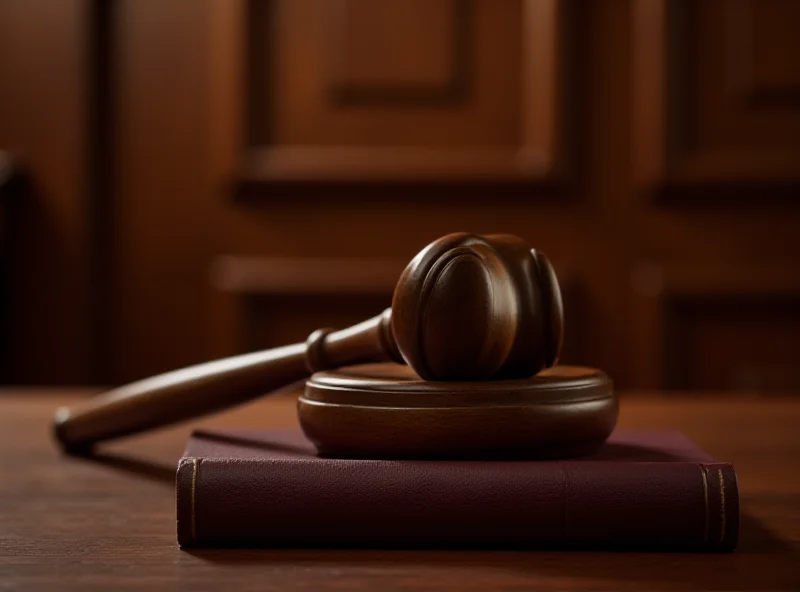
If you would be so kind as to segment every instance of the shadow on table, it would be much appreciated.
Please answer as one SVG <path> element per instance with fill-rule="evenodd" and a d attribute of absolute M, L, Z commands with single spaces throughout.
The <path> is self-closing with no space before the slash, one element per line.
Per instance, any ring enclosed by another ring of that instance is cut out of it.
<path fill-rule="evenodd" d="M 149 460 L 112 452 L 100 452 L 91 454 L 74 456 L 72 458 L 108 467 L 114 470 L 155 482 L 166 484 L 174 487 L 177 465 L 169 465 Z"/>
<path fill-rule="evenodd" d="M 557 587 L 616 588 L 616 584 L 634 584 L 638 588 L 673 588 L 721 590 L 800 590 L 800 546 L 783 541 L 744 508 L 740 518 L 739 548 L 733 553 L 636 552 L 568 552 L 509 550 L 466 550 L 288 549 L 192 549 L 184 551 L 185 555 L 212 564 L 231 566 L 303 566 L 312 571 L 317 567 L 324 570 L 334 564 L 338 570 L 355 574 L 374 569 L 424 571 L 434 580 L 452 571 L 463 571 L 465 579 L 490 574 L 502 574 L 507 578 L 539 581 Z M 172 487 L 175 481 L 175 466 L 112 452 L 103 452 L 76 458 Z"/>
<path fill-rule="evenodd" d="M 186 549 L 185 554 L 208 563 L 230 566 L 300 566 L 313 572 L 317 568 L 323 571 L 335 565 L 338 572 L 355 576 L 382 568 L 396 576 L 407 569 L 436 583 L 440 577 L 443 583 L 459 572 L 461 577 L 471 580 L 487 577 L 519 582 L 519 577 L 531 584 L 537 583 L 566 588 L 612 589 L 633 584 L 638 588 L 670 588 L 722 590 L 800 590 L 800 553 L 797 547 L 783 542 L 753 517 L 742 513 L 740 525 L 740 543 L 737 551 L 730 553 L 642 552 L 571 552 L 504 550 L 429 550 L 325 549 Z"/>

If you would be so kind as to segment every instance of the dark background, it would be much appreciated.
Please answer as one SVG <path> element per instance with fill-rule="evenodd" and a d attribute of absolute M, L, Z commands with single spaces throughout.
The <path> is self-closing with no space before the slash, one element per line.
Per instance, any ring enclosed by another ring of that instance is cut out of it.
<path fill-rule="evenodd" d="M 564 361 L 601 366 L 624 388 L 722 389 L 749 393 L 800 388 L 800 2 L 789 0 L 643 0 L 590 2 L 547 0 L 0 0 L 0 146 L 6 173 L 0 173 L 2 213 L 2 383 L 113 384 L 212 358 L 304 338 L 317 326 L 341 326 L 375 314 L 388 304 L 396 276 L 408 260 L 429 241 L 452 231 L 517 233 L 554 260 L 564 291 L 568 330 Z"/>

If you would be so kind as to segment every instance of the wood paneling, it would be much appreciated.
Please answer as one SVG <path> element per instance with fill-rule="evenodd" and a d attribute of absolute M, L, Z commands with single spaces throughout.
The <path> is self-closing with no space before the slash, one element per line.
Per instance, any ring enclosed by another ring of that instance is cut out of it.
<path fill-rule="evenodd" d="M 239 51 L 222 48 L 215 50 L 235 61 L 247 60 L 246 92 L 247 116 L 238 120 L 247 142 L 240 157 L 242 179 L 250 183 L 388 180 L 471 180 L 534 181 L 551 180 L 563 173 L 566 137 L 560 124 L 565 96 L 562 54 L 558 49 L 563 37 L 563 2 L 556 0 L 520 0 L 495 4 L 484 0 L 438 0 L 434 2 L 384 2 L 379 6 L 367 1 L 279 0 L 251 3 L 245 15 L 217 22 L 219 27 L 235 27 L 234 33 L 216 35 L 217 40 L 234 44 Z"/>
<path fill-rule="evenodd" d="M 8 153 L 0 151 L 0 383 L 9 381 L 11 373 L 11 352 L 14 346 L 14 336 L 12 329 L 11 291 L 14 259 L 12 255 L 17 248 L 19 226 L 16 213 L 20 202 L 27 190 L 27 178 L 18 162 Z"/>
<path fill-rule="evenodd" d="M 351 326 L 367 319 L 391 305 L 391 293 L 381 294 L 360 293 L 345 296 L 339 293 L 314 295 L 299 293 L 291 295 L 282 295 L 256 294 L 244 297 L 237 303 L 241 310 L 240 314 L 243 320 L 241 338 L 245 348 L 252 351 L 292 343 L 305 342 L 312 332 L 320 328 L 342 328 Z"/>
<path fill-rule="evenodd" d="M 209 305 L 208 266 L 218 246 L 219 234 L 213 207 L 222 178 L 214 176 L 209 164 L 209 79 L 207 73 L 209 54 L 210 6 L 200 3 L 190 10 L 185 3 L 154 0 L 117 1 L 116 76 L 113 82 L 113 116 L 116 122 L 113 141 L 116 163 L 112 184 L 114 204 L 111 236 L 115 265 L 112 273 L 114 322 L 107 346 L 114 352 L 110 370 L 113 381 L 125 381 L 208 358 L 212 349 L 207 309 Z"/>
<path fill-rule="evenodd" d="M 471 0 L 442 0 L 432 3 L 425 0 L 390 0 L 379 5 L 368 0 L 336 0 L 325 5 L 331 12 L 328 22 L 331 49 L 329 53 L 329 91 L 341 107 L 363 105 L 403 106 L 409 103 L 428 104 L 452 104 L 466 99 L 468 77 L 471 66 L 471 13 L 473 8 Z"/>
<path fill-rule="evenodd" d="M 636 187 L 668 196 L 683 212 L 654 212 L 649 218 L 661 218 L 664 230 L 671 230 L 672 254 L 664 252 L 662 261 L 637 264 L 632 270 L 634 339 L 638 344 L 633 357 L 637 385 L 652 387 L 751 389 L 779 389 L 796 384 L 794 343 L 789 333 L 795 327 L 798 287 L 792 270 L 797 260 L 797 250 L 789 237 L 797 230 L 796 198 L 800 187 L 800 104 L 792 99 L 799 74 L 795 39 L 800 30 L 796 4 L 787 2 L 658 0 L 632 3 L 632 174 Z M 698 201 L 713 198 L 732 207 L 724 211 L 698 206 Z M 769 247 L 772 243 L 784 244 L 782 253 Z M 768 203 L 776 209 L 772 215 L 762 208 Z"/>
<path fill-rule="evenodd" d="M 800 7 L 797 3 L 778 0 L 735 0 L 727 9 L 728 43 L 728 75 L 731 79 L 733 90 L 739 101 L 744 101 L 751 110 L 800 110 L 800 49 L 797 44 L 798 24 L 800 17 Z"/>
<path fill-rule="evenodd" d="M 800 280 L 791 268 L 766 263 L 761 266 L 718 266 L 708 267 L 643 265 L 634 271 L 632 281 L 637 297 L 634 320 L 638 333 L 637 366 L 659 379 L 654 384 L 671 389 L 708 389 L 755 392 L 793 390 L 800 382 Z"/>
<path fill-rule="evenodd" d="M 346 294 L 355 295 L 372 294 L 391 295 L 399 277 L 409 261 L 401 259 L 375 258 L 272 257 L 221 256 L 212 263 L 211 282 L 214 287 L 222 291 L 240 295 L 267 294 L 308 294 L 315 295 Z"/>
<path fill-rule="evenodd" d="M 255 63 L 246 61 L 248 29 L 267 30 L 283 22 L 283 36 L 303 36 L 285 29 L 293 22 L 302 32 L 324 12 L 299 11 L 308 18 L 280 22 L 280 10 L 301 10 L 293 3 L 202 2 L 186 13 L 181 2 L 141 0 L 117 3 L 117 65 L 114 86 L 115 148 L 113 253 L 115 262 L 112 301 L 115 319 L 109 348 L 113 353 L 112 382 L 119 382 L 285 339 L 306 331 L 302 323 L 340 324 L 375 313 L 370 294 L 363 291 L 343 299 L 287 293 L 234 296 L 214 288 L 208 277 L 218 256 L 225 254 L 246 262 L 254 258 L 373 258 L 406 262 L 429 241 L 452 231 L 509 232 L 522 236 L 570 271 L 563 281 L 568 310 L 565 361 L 597 365 L 607 370 L 621 386 L 629 383 L 626 299 L 618 294 L 628 264 L 624 228 L 613 209 L 600 207 L 606 197 L 616 199 L 625 177 L 624 117 L 625 84 L 607 84 L 624 60 L 626 12 L 617 8 L 586 13 L 583 4 L 562 2 L 474 3 L 473 29 L 478 56 L 485 52 L 483 68 L 497 79 L 517 79 L 522 58 L 494 61 L 489 56 L 524 36 L 532 48 L 534 72 L 548 71 L 557 84 L 537 84 L 538 74 L 525 82 L 532 92 L 523 100 L 535 122 L 529 126 L 517 111 L 510 114 L 519 138 L 535 128 L 560 155 L 561 141 L 572 130 L 588 139 L 581 148 L 587 158 L 573 199 L 548 199 L 559 195 L 546 186 L 522 184 L 521 199 L 497 198 L 508 179 L 469 186 L 471 171 L 460 169 L 444 183 L 410 183 L 426 177 L 419 169 L 396 182 L 383 174 L 361 171 L 351 176 L 337 168 L 328 178 L 308 169 L 302 174 L 319 186 L 317 195 L 294 199 L 292 187 L 279 183 L 257 184 L 256 190 L 270 200 L 232 201 L 233 182 L 240 178 L 242 157 L 253 143 L 246 131 L 272 108 L 244 109 Z M 576 99 L 572 108 L 556 94 L 543 103 L 543 91 L 564 90 L 570 56 L 581 57 L 585 66 L 575 88 L 597 88 L 598 92 L 575 92 L 566 98 L 598 96 L 591 104 Z M 291 69 L 294 77 L 305 73 L 316 82 L 328 84 L 329 70 L 318 72 L 300 62 Z M 374 125 L 383 126 L 381 118 L 394 112 L 386 107 L 375 107 Z M 340 141 L 359 142 L 357 128 L 349 129 Z M 283 90 L 274 86 L 265 100 L 275 102 Z M 568 21 L 578 27 L 573 37 L 562 35 Z M 257 41 L 281 43 L 279 36 L 260 35 Z M 257 15 L 264 6 L 278 7 L 278 14 Z M 343 110 L 320 91 L 326 108 Z M 359 117 L 370 109 L 361 105 L 353 108 Z M 488 81 L 482 93 L 499 92 Z M 481 10 L 492 18 L 478 19 Z"/>
<path fill-rule="evenodd" d="M 639 182 L 649 186 L 724 186 L 729 194 L 741 189 L 754 191 L 769 186 L 782 186 L 795 193 L 800 183 L 800 53 L 796 40 L 800 30 L 800 6 L 793 2 L 742 0 L 659 0 L 633 3 L 634 170 Z M 726 195 L 722 192 L 707 191 L 706 195 Z M 773 190 L 772 195 L 786 195 Z"/>
<path fill-rule="evenodd" d="M 2 148 L 22 147 L 35 172 L 20 259 L 29 275 L 19 283 L 14 368 L 27 381 L 78 380 L 89 361 L 104 368 L 111 383 L 303 336 L 313 324 L 341 325 L 373 314 L 388 301 L 398 270 L 429 241 L 453 231 L 516 233 L 557 262 L 567 311 L 564 361 L 601 366 L 620 387 L 702 386 L 775 388 L 794 384 L 795 271 L 800 263 L 798 195 L 797 6 L 792 2 L 733 0 L 590 2 L 567 0 L 441 0 L 418 2 L 346 0 L 198 0 L 189 11 L 181 0 L 117 0 L 106 10 L 108 57 L 88 56 L 83 10 L 101 3 L 2 4 L 0 73 L 13 83 L 0 85 L 0 141 Z M 25 15 L 47 14 L 34 38 L 48 40 L 28 53 Z M 670 197 L 665 201 L 642 199 L 642 189 Z M 90 131 L 99 119 L 106 121 L 107 136 Z M 81 109 L 95 101 L 91 121 Z"/>
<path fill-rule="evenodd" d="M 755 393 L 769 391 L 790 391 L 800 386 L 800 292 L 788 295 L 773 294 L 763 295 L 733 294 L 714 296 L 670 297 L 665 304 L 665 319 L 668 329 L 665 338 L 665 352 L 666 386 L 675 389 L 712 389 Z"/>
<path fill-rule="evenodd" d="M 90 308 L 91 278 L 90 266 L 89 163 L 90 117 L 87 100 L 91 78 L 88 56 L 92 38 L 89 0 L 34 0 L 0 3 L 0 148 L 16 155 L 29 173 L 31 187 L 19 198 L 8 305 L 13 344 L 9 352 L 7 380 L 12 382 L 81 383 L 91 380 L 92 325 Z"/>

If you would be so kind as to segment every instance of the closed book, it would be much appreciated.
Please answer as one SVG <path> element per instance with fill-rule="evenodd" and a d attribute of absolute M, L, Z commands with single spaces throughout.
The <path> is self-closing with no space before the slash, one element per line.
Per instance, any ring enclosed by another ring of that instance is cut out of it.
<path fill-rule="evenodd" d="M 350 547 L 354 548 L 443 547 L 581 549 L 657 549 L 722 551 L 734 549 L 738 537 L 739 507 L 737 480 L 733 465 L 714 461 L 678 432 L 615 432 L 599 451 L 589 456 L 564 460 L 377 460 L 322 458 L 300 432 L 227 430 L 195 431 L 177 468 L 177 527 L 179 544 L 184 547 Z"/>

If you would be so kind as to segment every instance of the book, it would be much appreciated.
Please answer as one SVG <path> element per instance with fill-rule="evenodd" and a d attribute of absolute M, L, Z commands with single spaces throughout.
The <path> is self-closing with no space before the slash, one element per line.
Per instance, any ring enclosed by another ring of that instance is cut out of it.
<path fill-rule="evenodd" d="M 736 472 L 731 464 L 716 462 L 679 432 L 615 432 L 599 451 L 589 456 L 563 460 L 369 460 L 322 458 L 300 431 L 203 430 L 194 432 L 178 465 L 176 478 L 178 543 L 183 547 L 204 547 L 496 548 L 669 550 L 728 551 L 736 546 L 739 527 L 739 500 Z"/>

